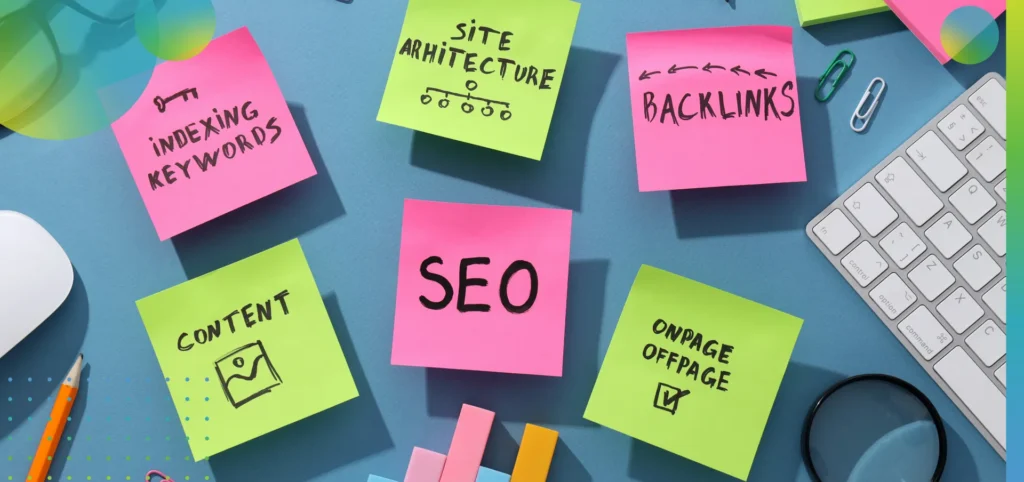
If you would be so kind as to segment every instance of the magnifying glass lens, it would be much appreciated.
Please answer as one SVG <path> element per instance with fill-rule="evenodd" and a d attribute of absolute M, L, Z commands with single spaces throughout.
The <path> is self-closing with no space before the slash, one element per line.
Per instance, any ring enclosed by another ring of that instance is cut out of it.
<path fill-rule="evenodd" d="M 942 472 L 937 469 L 943 462 L 940 450 L 944 436 L 937 420 L 921 398 L 902 386 L 884 380 L 866 379 L 843 385 L 821 401 L 810 422 L 807 438 L 811 469 L 822 482 L 874 482 L 883 481 L 930 482 Z"/>

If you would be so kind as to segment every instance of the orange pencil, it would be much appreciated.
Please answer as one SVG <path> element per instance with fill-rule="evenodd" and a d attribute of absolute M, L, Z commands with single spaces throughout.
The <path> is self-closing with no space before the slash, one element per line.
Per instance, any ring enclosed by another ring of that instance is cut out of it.
<path fill-rule="evenodd" d="M 52 459 L 58 445 L 78 392 L 83 360 L 83 355 L 79 354 L 75 362 L 61 385 L 53 408 L 26 479 L 27 482 L 38 482 L 46 480 L 47 473 L 50 467 Z"/>

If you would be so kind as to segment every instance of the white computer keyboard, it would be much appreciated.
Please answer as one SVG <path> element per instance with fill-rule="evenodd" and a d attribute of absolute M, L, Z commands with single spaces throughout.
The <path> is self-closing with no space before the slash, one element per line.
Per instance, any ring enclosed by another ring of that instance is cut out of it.
<path fill-rule="evenodd" d="M 973 85 L 808 224 L 807 235 L 1005 460 L 1006 436 L 1006 178 L 1006 102 L 1005 79 L 992 72 Z"/>

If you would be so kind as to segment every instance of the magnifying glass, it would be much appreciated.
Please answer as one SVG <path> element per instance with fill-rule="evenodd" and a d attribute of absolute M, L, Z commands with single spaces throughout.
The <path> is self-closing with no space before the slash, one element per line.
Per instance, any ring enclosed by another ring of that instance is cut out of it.
<path fill-rule="evenodd" d="M 824 392 L 814 404 L 807 416 L 802 434 L 801 449 L 805 466 L 814 482 L 875 482 L 879 481 L 938 482 L 944 469 L 947 451 L 947 439 L 942 421 L 935 407 L 922 392 L 904 380 L 884 374 L 869 374 L 851 377 L 834 385 Z"/>

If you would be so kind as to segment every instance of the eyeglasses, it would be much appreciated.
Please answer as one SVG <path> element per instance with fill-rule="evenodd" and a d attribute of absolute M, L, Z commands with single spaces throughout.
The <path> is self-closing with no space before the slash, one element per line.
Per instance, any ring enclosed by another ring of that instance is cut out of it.
<path fill-rule="evenodd" d="M 39 103 L 46 103 L 65 73 L 64 63 L 56 37 L 50 24 L 51 19 L 59 9 L 67 7 L 94 22 L 111 25 L 119 25 L 129 21 L 134 17 L 134 13 L 121 18 L 107 17 L 85 7 L 74 0 L 21 0 L 21 5 L 15 6 L 8 4 L 0 10 L 0 124 L 9 125 Z"/>

